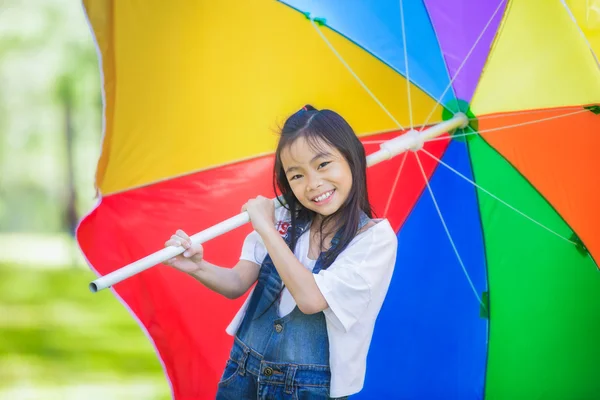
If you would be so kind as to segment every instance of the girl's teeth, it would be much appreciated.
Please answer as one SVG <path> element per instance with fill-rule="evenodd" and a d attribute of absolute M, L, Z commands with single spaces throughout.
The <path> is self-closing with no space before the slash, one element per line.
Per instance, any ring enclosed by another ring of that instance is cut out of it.
<path fill-rule="evenodd" d="M 332 191 L 329 192 L 324 194 L 315 199 L 316 202 L 319 202 L 324 200 L 329 197 L 332 193 Z"/>

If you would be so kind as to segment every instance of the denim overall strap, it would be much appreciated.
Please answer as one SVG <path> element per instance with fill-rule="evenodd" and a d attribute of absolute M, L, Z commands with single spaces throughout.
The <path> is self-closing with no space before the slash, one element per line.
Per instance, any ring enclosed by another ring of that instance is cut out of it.
<path fill-rule="evenodd" d="M 327 252 L 322 252 L 318 258 L 318 259 L 313 270 L 313 274 L 317 274 L 323 269 L 325 258 Z M 335 248 L 339 243 L 340 238 L 341 240 L 341 230 L 338 230 L 332 239 L 330 248 L 328 252 Z M 369 220 L 369 217 L 362 210 L 360 214 L 359 226 L 358 228 L 359 230 L 363 228 Z"/>
<path fill-rule="evenodd" d="M 278 304 L 277 300 L 282 288 L 282 281 L 275 267 L 269 254 L 267 254 L 261 266 L 258 281 L 253 293 L 246 312 L 248 314 L 253 314 L 253 318 L 259 318 L 272 304 Z M 309 221 L 302 221 L 294 227 L 296 240 L 306 231 L 309 226 Z M 291 246 L 291 233 L 289 229 L 283 238 L 288 245 Z"/>

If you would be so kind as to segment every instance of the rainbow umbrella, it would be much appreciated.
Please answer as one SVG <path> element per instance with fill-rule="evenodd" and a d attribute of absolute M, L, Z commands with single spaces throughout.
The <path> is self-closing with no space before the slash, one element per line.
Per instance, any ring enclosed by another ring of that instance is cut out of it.
<path fill-rule="evenodd" d="M 271 176 L 277 125 L 306 103 L 335 110 L 347 118 L 371 154 L 385 140 L 435 125 L 461 111 L 470 117 L 469 126 L 426 141 L 423 147 L 368 169 L 370 194 L 377 216 L 388 218 L 398 233 L 399 247 L 394 277 L 374 333 L 364 390 L 355 398 L 456 399 L 589 399 L 598 396 L 600 385 L 596 367 L 600 356 L 600 276 L 594 260 L 600 258 L 600 71 L 596 55 L 600 50 L 600 11 L 598 0 L 540 0 L 308 1 L 127 1 L 83 0 L 101 56 L 104 96 L 104 137 L 95 180 L 102 200 L 80 223 L 76 237 L 94 272 L 101 276 L 156 251 L 177 228 L 196 233 L 238 213 L 246 199 L 259 195 L 274 197 Z M 176 399 L 213 399 L 232 341 L 225 328 L 244 299 L 228 300 L 214 294 L 183 273 L 160 264 L 113 286 L 113 294 L 122 300 L 154 344 Z M 225 266 L 235 265 L 250 224 L 205 243 L 206 260 Z"/>

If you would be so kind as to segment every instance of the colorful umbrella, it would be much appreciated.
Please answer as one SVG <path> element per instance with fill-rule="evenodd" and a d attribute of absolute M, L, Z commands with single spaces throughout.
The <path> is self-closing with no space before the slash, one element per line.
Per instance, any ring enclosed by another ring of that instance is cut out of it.
<path fill-rule="evenodd" d="M 260 195 L 274 197 L 271 178 L 276 126 L 305 103 L 336 110 L 349 121 L 371 154 L 383 140 L 439 123 L 461 110 L 470 117 L 470 126 L 428 141 L 423 148 L 369 168 L 370 197 L 378 216 L 388 218 L 398 233 L 399 245 L 395 275 L 376 327 L 369 355 L 365 388 L 356 398 L 446 399 L 593 398 L 600 392 L 596 366 L 600 356 L 600 276 L 594 260 L 600 258 L 600 105 L 600 70 L 596 56 L 600 51 L 600 10 L 598 0 L 560 0 L 288 1 L 145 1 L 83 0 L 98 45 L 104 81 L 104 140 L 96 180 L 102 201 L 81 221 L 76 235 L 82 251 L 97 275 L 104 275 L 157 250 L 178 227 L 193 234 L 234 215 L 248 198 Z M 113 286 L 113 293 L 124 302 L 154 343 L 176 399 L 213 399 L 232 341 L 224 329 L 244 299 L 229 301 L 207 290 L 190 277 L 160 264 Z M 250 224 L 205 243 L 206 259 L 219 265 L 234 266 Z"/>

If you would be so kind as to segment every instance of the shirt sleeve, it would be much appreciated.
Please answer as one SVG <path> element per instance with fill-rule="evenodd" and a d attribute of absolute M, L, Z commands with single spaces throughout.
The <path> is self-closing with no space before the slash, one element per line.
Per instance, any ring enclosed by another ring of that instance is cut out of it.
<path fill-rule="evenodd" d="M 394 267 L 397 249 L 397 239 L 395 233 L 387 221 L 381 221 L 385 226 L 376 226 L 371 228 L 342 252 L 329 268 L 313 275 L 316 283 L 328 304 L 328 309 L 324 310 L 325 316 L 339 328 L 342 328 L 346 333 L 358 321 L 367 309 L 371 301 L 372 294 L 388 288 L 383 286 L 389 283 L 389 276 Z"/>
<path fill-rule="evenodd" d="M 251 261 L 259 265 L 261 265 L 267 253 L 266 248 L 262 239 L 256 231 L 252 231 L 245 239 L 243 244 L 241 253 L 240 260 L 246 260 Z"/>

